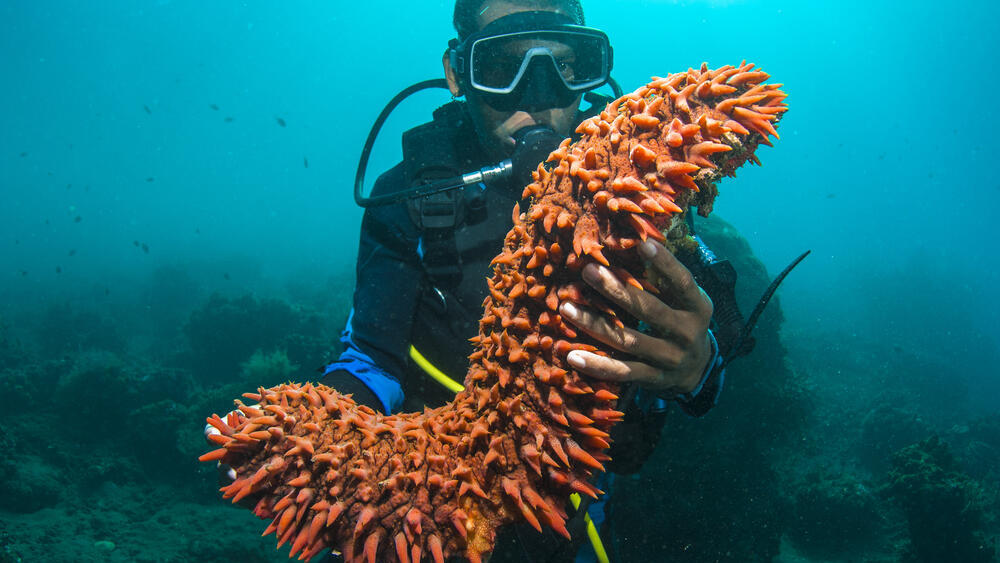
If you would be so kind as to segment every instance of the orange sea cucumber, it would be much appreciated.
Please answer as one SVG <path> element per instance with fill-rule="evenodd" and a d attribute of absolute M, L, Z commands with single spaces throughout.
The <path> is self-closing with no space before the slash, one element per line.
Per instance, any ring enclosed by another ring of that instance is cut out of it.
<path fill-rule="evenodd" d="M 634 247 L 649 236 L 674 246 L 687 235 L 682 216 L 693 205 L 707 215 L 716 196 L 715 182 L 754 157 L 757 145 L 777 136 L 774 126 L 786 108 L 780 84 L 763 84 L 769 75 L 743 63 L 711 70 L 704 66 L 655 80 L 608 105 L 603 112 L 579 125 L 579 141 L 565 140 L 537 170 L 523 194 L 532 203 L 526 211 L 514 210 L 514 223 L 496 260 L 464 389 L 451 404 L 430 411 L 383 416 L 320 384 L 285 384 L 243 395 L 256 404 L 242 404 L 224 420 L 214 414 L 208 421 L 220 432 L 211 439 L 221 447 L 200 457 L 201 461 L 220 461 L 234 468 L 238 479 L 221 490 L 234 501 L 256 494 L 255 514 L 271 521 L 265 533 L 275 532 L 280 545 L 290 543 L 290 555 L 307 559 L 327 548 L 341 550 L 348 562 L 443 560 L 455 554 L 476 562 L 493 549 L 497 528 L 518 520 L 566 534 L 564 503 L 570 492 L 599 495 L 589 478 L 608 460 L 609 428 L 624 415 L 616 409 L 618 386 L 581 377 L 565 361 L 566 353 L 579 348 L 606 355 L 613 352 L 567 325 L 557 311 L 560 303 L 568 300 L 603 311 L 617 323 L 631 323 L 627 315 L 580 281 L 580 269 L 591 260 L 611 267 L 624 282 L 656 292 Z"/>

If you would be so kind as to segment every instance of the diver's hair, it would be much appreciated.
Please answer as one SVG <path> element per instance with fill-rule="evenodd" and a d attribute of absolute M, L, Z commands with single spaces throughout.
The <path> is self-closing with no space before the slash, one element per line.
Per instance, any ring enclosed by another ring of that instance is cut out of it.
<path fill-rule="evenodd" d="M 453 24 L 458 34 L 459 40 L 463 40 L 479 29 L 477 19 L 482 7 L 488 0 L 456 0 L 453 19 Z M 534 8 L 543 8 L 558 7 L 563 8 L 577 25 L 585 25 L 584 16 L 580 0 L 506 0 L 511 3 Z"/>

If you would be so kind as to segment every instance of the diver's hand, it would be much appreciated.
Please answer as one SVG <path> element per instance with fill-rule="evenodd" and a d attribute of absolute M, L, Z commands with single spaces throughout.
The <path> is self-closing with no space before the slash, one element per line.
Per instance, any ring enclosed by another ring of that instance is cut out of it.
<path fill-rule="evenodd" d="M 608 269 L 593 263 L 583 269 L 583 278 L 588 284 L 653 329 L 655 336 L 627 328 L 619 328 L 606 320 L 604 316 L 569 302 L 561 304 L 560 313 L 575 325 L 598 340 L 634 357 L 637 361 L 622 361 L 579 350 L 571 351 L 566 359 L 574 368 L 595 378 L 618 382 L 635 382 L 646 388 L 673 394 L 689 393 L 697 387 L 711 355 L 708 327 L 713 313 L 713 305 L 707 294 L 698 286 L 690 272 L 663 246 L 648 239 L 639 246 L 640 255 L 645 258 L 650 268 L 661 275 L 662 300 L 652 293 L 624 284 Z"/>

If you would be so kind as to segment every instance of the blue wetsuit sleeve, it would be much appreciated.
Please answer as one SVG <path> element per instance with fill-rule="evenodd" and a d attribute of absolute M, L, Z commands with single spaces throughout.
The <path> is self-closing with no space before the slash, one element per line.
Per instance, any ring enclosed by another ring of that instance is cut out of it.
<path fill-rule="evenodd" d="M 373 394 L 382 410 L 388 414 L 400 408 L 404 398 L 402 377 L 406 372 L 410 339 L 422 275 L 415 251 L 415 238 L 402 229 L 411 224 L 404 207 L 386 206 L 367 210 L 362 223 L 352 310 L 341 339 L 345 347 L 340 358 L 326 367 L 324 381 L 342 392 L 354 392 L 356 401 L 370 403 Z"/>
<path fill-rule="evenodd" d="M 346 372 L 361 382 L 380 401 L 382 412 L 389 414 L 397 410 L 403 404 L 404 396 L 400 381 L 378 365 L 373 358 L 361 350 L 359 346 L 353 340 L 352 327 L 354 315 L 353 309 L 341 337 L 341 342 L 345 345 L 345 349 L 338 360 L 325 367 L 324 378 L 331 376 L 336 372 L 341 371 Z"/>

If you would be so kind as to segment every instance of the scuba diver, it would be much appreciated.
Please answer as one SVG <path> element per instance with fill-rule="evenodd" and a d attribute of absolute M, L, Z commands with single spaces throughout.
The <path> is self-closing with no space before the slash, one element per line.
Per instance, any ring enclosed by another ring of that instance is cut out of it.
<path fill-rule="evenodd" d="M 597 114 L 611 99 L 593 91 L 608 84 L 618 98 L 622 93 L 612 78 L 613 52 L 606 34 L 585 24 L 579 0 L 456 0 L 453 21 L 458 37 L 451 40 L 442 58 L 446 79 L 423 82 L 399 92 L 377 119 L 363 149 L 355 184 L 355 201 L 365 208 L 360 237 L 353 306 L 341 338 L 345 351 L 325 369 L 321 382 L 382 413 L 414 411 L 447 403 L 459 391 L 472 348 L 467 339 L 477 333 L 492 260 L 512 225 L 511 211 L 518 202 L 534 168 L 583 120 Z M 618 408 L 626 414 L 613 428 L 608 472 L 595 477 L 594 486 L 608 492 L 597 501 L 572 495 L 567 506 L 570 541 L 548 529 L 541 535 L 524 523 L 500 534 L 490 562 L 518 561 L 556 563 L 616 560 L 608 521 L 613 512 L 613 475 L 636 473 L 658 443 L 667 410 L 673 403 L 690 416 L 702 416 L 715 406 L 723 385 L 726 364 L 753 349 L 752 328 L 779 283 L 805 254 L 778 275 L 746 321 L 735 303 L 736 272 L 728 261 L 717 258 L 695 234 L 699 250 L 681 261 L 652 239 L 640 244 L 639 251 L 666 286 L 667 301 L 622 283 L 604 267 L 591 263 L 582 270 L 584 281 L 629 312 L 639 322 L 640 330 L 616 327 L 591 310 L 563 302 L 558 312 L 582 331 L 620 352 L 618 360 L 575 349 L 566 358 L 577 370 L 594 378 L 618 382 L 623 386 Z M 382 124 L 395 106 L 413 92 L 429 87 L 447 87 L 454 99 L 433 112 L 433 120 L 403 133 L 403 161 L 379 176 L 367 197 L 363 192 L 368 157 Z M 234 472 L 222 466 L 219 476 L 234 480 Z M 688 213 L 688 225 L 694 235 L 693 213 Z"/>
<path fill-rule="evenodd" d="M 580 122 L 601 110 L 611 98 L 591 92 L 608 83 L 621 95 L 611 76 L 613 50 L 605 33 L 585 25 L 580 0 L 456 0 L 453 21 L 458 37 L 451 40 L 442 58 L 446 85 L 454 99 L 434 112 L 433 120 L 403 134 L 403 161 L 379 176 L 368 198 L 361 194 L 368 154 L 387 113 L 423 83 L 401 93 L 378 119 L 363 153 L 355 189 L 356 201 L 366 208 L 361 228 L 353 307 L 342 336 L 345 352 L 326 368 L 322 382 L 382 413 L 415 410 L 448 402 L 460 388 L 472 349 L 467 339 L 477 333 L 491 262 L 511 226 L 511 212 L 533 170 Z M 652 332 L 616 328 L 594 312 L 564 302 L 559 312 L 587 334 L 626 354 L 629 360 L 612 359 L 581 351 L 572 351 L 567 360 L 587 376 L 631 385 L 619 408 L 627 415 L 616 427 L 609 471 L 595 485 L 608 492 L 613 473 L 635 473 L 657 443 L 668 404 L 676 403 L 689 415 L 702 416 L 715 405 L 724 379 L 724 354 L 734 341 L 717 340 L 713 322 L 713 299 L 732 299 L 734 275 L 718 275 L 728 265 L 703 248 L 704 264 L 699 278 L 662 246 L 650 239 L 639 249 L 672 289 L 669 303 L 618 281 L 606 268 L 591 264 L 582 273 L 587 284 L 623 306 Z M 500 540 L 491 561 L 609 561 L 608 549 L 595 531 L 605 519 L 607 494 L 600 502 L 573 502 L 577 517 L 569 521 L 574 543 L 555 535 L 517 529 L 517 540 Z M 713 279 L 720 292 L 710 298 L 699 282 Z M 739 333 L 725 325 L 727 338 Z M 579 109 L 586 98 L 588 110 Z"/>

